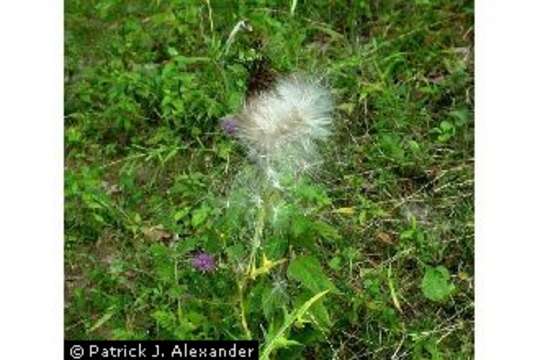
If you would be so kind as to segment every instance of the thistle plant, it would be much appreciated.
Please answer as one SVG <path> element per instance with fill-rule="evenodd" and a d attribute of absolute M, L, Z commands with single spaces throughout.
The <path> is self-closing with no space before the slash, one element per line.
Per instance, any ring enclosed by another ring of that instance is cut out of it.
<path fill-rule="evenodd" d="M 241 269 L 238 281 L 240 316 L 243 329 L 247 338 L 253 337 L 246 318 L 244 299 L 250 283 L 287 261 L 286 258 L 272 259 L 261 249 L 264 241 L 265 231 L 279 220 L 281 210 L 288 208 L 289 190 L 296 183 L 300 183 L 305 175 L 311 175 L 321 162 L 318 149 L 320 142 L 326 140 L 331 133 L 333 103 L 328 89 L 318 81 L 304 76 L 293 75 L 278 80 L 272 89 L 248 99 L 238 114 L 224 117 L 221 123 L 223 130 L 228 134 L 237 138 L 247 151 L 250 162 L 249 170 L 242 173 L 241 177 L 250 176 L 248 180 L 240 180 L 251 186 L 250 201 L 255 210 L 252 220 L 253 228 L 247 262 Z M 267 344 L 279 344 L 281 340 L 275 338 L 269 339 L 267 334 Z M 310 304 L 297 314 L 304 314 L 315 301 L 311 300 Z M 271 354 L 272 348 L 265 347 L 263 354 Z M 316 295 L 317 300 L 324 295 L 325 291 Z M 288 319 L 289 324 L 294 321 L 294 316 Z M 281 337 L 286 329 L 280 329 Z"/>

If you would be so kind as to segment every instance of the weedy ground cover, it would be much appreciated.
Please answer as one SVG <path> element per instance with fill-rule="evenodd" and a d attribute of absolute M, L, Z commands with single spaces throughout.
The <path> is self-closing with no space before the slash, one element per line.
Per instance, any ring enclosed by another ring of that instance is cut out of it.
<path fill-rule="evenodd" d="M 264 356 L 282 359 L 469 359 L 473 357 L 473 213 L 473 3 L 469 1 L 343 1 L 323 2 L 255 1 L 236 3 L 217 1 L 166 1 L 68 0 L 65 14 L 65 332 L 68 339 L 260 339 Z M 293 72 L 313 73 L 324 78 L 334 97 L 333 134 L 320 148 L 321 164 L 313 174 L 283 179 L 281 192 L 268 185 L 239 142 L 220 127 L 219 118 L 238 111 L 245 96 L 277 75 Z M 249 22 L 231 33 L 241 19 Z M 258 207 L 256 193 L 267 201 Z M 254 238 L 261 244 L 253 253 Z"/>

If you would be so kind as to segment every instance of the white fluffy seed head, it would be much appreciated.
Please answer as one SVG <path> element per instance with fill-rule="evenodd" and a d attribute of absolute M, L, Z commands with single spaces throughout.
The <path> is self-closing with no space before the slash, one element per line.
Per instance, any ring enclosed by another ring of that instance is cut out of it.
<path fill-rule="evenodd" d="M 296 75 L 287 77 L 277 81 L 273 89 L 262 93 L 246 102 L 242 111 L 236 117 L 238 130 L 237 135 L 240 140 L 249 150 L 251 156 L 264 165 L 269 177 L 273 178 L 273 174 L 281 172 L 285 168 L 294 172 L 307 170 L 315 164 L 317 157 L 316 145 L 318 141 L 326 139 L 331 133 L 333 102 L 329 91 L 317 81 Z"/>

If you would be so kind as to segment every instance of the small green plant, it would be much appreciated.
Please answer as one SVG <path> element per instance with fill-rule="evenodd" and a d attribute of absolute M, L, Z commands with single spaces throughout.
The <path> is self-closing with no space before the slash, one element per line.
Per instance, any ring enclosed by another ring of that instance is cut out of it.
<path fill-rule="evenodd" d="M 450 281 L 450 275 L 448 270 L 443 266 L 439 266 L 435 267 L 428 267 L 426 270 L 422 280 L 421 286 L 424 296 L 430 300 L 435 301 L 443 301 L 447 299 L 454 291 L 455 287 Z"/>

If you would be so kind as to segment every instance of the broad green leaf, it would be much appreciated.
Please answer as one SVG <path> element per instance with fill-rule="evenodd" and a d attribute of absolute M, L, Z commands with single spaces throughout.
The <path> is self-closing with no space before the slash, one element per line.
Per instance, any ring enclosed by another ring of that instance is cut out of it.
<path fill-rule="evenodd" d="M 436 267 L 428 267 L 424 275 L 421 285 L 422 291 L 425 297 L 433 301 L 437 301 L 437 302 L 446 300 L 451 294 L 454 291 L 455 287 L 450 281 L 450 275 L 447 269 L 443 266 L 438 266 Z"/>
<path fill-rule="evenodd" d="M 211 209 L 207 206 L 203 206 L 203 207 L 196 209 L 193 213 L 192 221 L 191 222 L 193 227 L 196 227 L 204 223 L 207 218 L 209 214 Z"/>
<path fill-rule="evenodd" d="M 461 126 L 468 122 L 471 116 L 470 110 L 466 109 L 459 109 L 457 110 L 451 111 L 449 114 L 450 116 L 456 119 L 456 123 L 460 126 Z"/>
<path fill-rule="evenodd" d="M 448 132 L 453 131 L 454 127 L 451 122 L 446 121 L 442 121 L 440 124 L 440 128 L 444 131 L 442 132 Z"/>
<path fill-rule="evenodd" d="M 338 256 L 336 256 L 332 258 L 332 259 L 329 263 L 330 268 L 331 268 L 336 271 L 340 269 L 342 264 L 342 259 Z"/>

